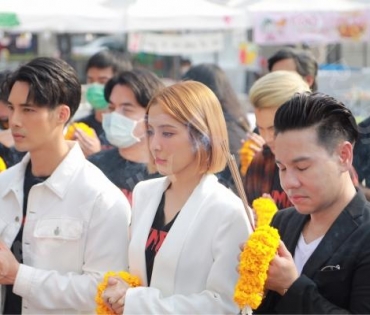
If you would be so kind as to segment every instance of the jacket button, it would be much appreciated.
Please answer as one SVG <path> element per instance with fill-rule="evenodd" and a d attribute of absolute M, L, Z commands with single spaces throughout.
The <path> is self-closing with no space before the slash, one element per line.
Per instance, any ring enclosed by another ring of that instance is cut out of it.
<path fill-rule="evenodd" d="M 15 216 L 15 221 L 18 222 L 20 221 L 20 219 L 18 215 L 16 218 Z"/>

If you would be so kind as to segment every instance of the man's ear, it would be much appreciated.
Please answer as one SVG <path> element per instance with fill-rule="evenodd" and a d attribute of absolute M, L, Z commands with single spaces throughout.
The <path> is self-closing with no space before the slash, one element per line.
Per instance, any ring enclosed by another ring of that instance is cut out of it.
<path fill-rule="evenodd" d="M 314 77 L 310 75 L 308 75 L 304 77 L 305 82 L 306 81 L 310 88 L 311 89 L 314 82 Z"/>
<path fill-rule="evenodd" d="M 352 166 L 353 158 L 353 145 L 348 141 L 344 141 L 338 145 L 337 151 L 339 159 L 339 162 L 342 170 L 345 171 L 349 170 Z"/>
<path fill-rule="evenodd" d="M 70 108 L 66 105 L 63 104 L 57 107 L 57 118 L 58 122 L 64 125 L 67 123 L 70 117 Z"/>

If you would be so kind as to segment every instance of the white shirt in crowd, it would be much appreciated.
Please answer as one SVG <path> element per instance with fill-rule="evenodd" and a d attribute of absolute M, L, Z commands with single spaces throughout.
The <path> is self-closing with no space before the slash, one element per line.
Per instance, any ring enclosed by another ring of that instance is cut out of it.
<path fill-rule="evenodd" d="M 22 297 L 22 314 L 59 314 L 94 313 L 95 304 L 94 300 L 97 284 L 103 274 L 109 270 L 128 270 L 128 228 L 130 221 L 130 205 L 120 190 L 107 179 L 99 169 L 86 160 L 78 144 L 71 144 L 72 147 L 68 154 L 49 178 L 31 188 L 28 199 L 27 215 L 24 227 L 22 246 L 24 263 L 21 265 L 14 284 L 13 292 Z M 10 248 L 20 228 L 23 217 L 23 187 L 25 170 L 30 158 L 28 153 L 20 163 L 0 174 L 0 237 Z"/>

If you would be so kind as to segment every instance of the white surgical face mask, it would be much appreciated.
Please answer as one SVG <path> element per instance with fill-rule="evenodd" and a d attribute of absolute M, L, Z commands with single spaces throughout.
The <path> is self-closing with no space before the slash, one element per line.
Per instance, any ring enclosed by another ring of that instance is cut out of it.
<path fill-rule="evenodd" d="M 126 148 L 131 146 L 141 141 L 139 137 L 134 136 L 133 132 L 137 124 L 137 121 L 133 120 L 115 112 L 111 112 L 113 113 L 103 114 L 102 125 L 106 135 L 108 141 L 113 145 L 119 148 Z"/>

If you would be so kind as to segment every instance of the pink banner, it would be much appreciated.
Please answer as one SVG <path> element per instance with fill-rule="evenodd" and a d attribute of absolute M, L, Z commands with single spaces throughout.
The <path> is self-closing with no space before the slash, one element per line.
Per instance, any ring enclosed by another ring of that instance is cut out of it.
<path fill-rule="evenodd" d="M 357 42 L 368 41 L 370 38 L 370 15 L 368 11 L 358 11 L 354 12 L 312 12 L 298 13 L 288 12 L 284 13 L 280 12 L 254 12 L 254 42 L 265 45 L 284 44 L 293 44 L 302 42 L 313 43 L 324 43 Z"/>

